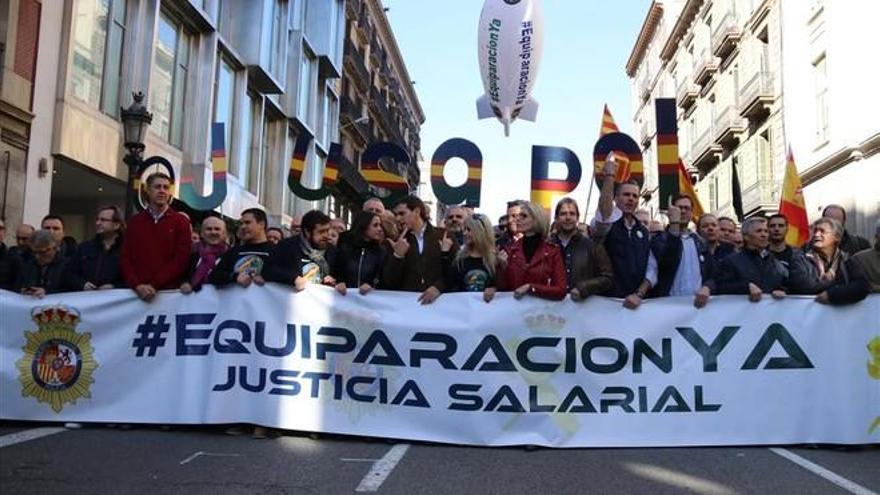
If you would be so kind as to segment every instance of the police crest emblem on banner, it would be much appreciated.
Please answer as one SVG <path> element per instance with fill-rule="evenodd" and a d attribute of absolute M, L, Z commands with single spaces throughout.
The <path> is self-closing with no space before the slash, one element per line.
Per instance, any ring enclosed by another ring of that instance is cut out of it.
<path fill-rule="evenodd" d="M 80 398 L 91 398 L 90 387 L 94 382 L 93 374 L 98 365 L 94 358 L 94 350 L 91 344 L 91 334 L 87 332 L 77 332 L 76 327 L 81 321 L 79 310 L 59 305 L 33 308 L 31 317 L 38 327 L 35 331 L 25 331 L 26 342 L 22 349 L 24 354 L 16 364 L 19 371 L 19 380 L 22 385 L 22 396 L 36 398 L 39 402 L 48 404 L 55 413 L 60 413 L 66 404 L 73 404 Z"/>

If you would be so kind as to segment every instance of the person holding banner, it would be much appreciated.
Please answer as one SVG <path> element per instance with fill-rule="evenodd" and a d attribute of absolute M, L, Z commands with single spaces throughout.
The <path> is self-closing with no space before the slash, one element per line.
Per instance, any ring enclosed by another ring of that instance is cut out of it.
<path fill-rule="evenodd" d="M 382 284 L 388 289 L 415 292 L 422 292 L 418 300 L 422 304 L 430 304 L 439 297 L 445 287 L 441 248 L 442 231 L 432 226 L 429 222 L 428 209 L 419 197 L 412 195 L 401 198 L 393 209 L 396 218 L 403 231 L 398 239 L 390 241 L 392 252 L 383 268 Z"/>
<path fill-rule="evenodd" d="M 220 261 L 221 257 L 228 249 L 227 239 L 228 235 L 225 222 L 221 218 L 214 216 L 208 216 L 202 222 L 200 240 L 193 245 L 193 252 L 191 256 L 187 279 L 180 287 L 180 291 L 185 294 L 201 290 L 202 286 L 209 280 L 209 276 Z"/>
<path fill-rule="evenodd" d="M 331 218 L 319 210 L 311 210 L 301 217 L 301 234 L 282 240 L 269 258 L 263 270 L 263 276 L 265 280 L 292 286 L 295 292 L 303 291 L 308 284 L 336 285 L 330 273 L 330 269 L 335 259 L 335 250 L 330 243 Z"/>
<path fill-rule="evenodd" d="M 602 246 L 594 242 L 579 231 L 578 219 L 580 215 L 577 203 L 574 199 L 566 197 L 561 199 L 555 207 L 555 222 L 557 226 L 557 232 L 551 237 L 552 241 L 560 247 L 565 267 L 567 280 L 567 289 L 573 301 L 581 301 L 594 294 L 602 294 L 611 289 L 613 285 L 613 272 L 610 259 Z"/>
<path fill-rule="evenodd" d="M 448 292 L 482 292 L 484 301 L 488 303 L 493 299 L 496 291 L 497 259 L 495 251 L 492 225 L 486 216 L 481 214 L 474 214 L 463 221 L 463 244 L 457 255 L 453 257 L 451 253 L 454 241 L 446 234 L 441 242 L 441 250 L 444 254 L 444 270 Z"/>
<path fill-rule="evenodd" d="M 602 244 L 611 259 L 614 276 L 614 286 L 609 295 L 613 297 L 624 298 L 624 308 L 637 309 L 652 286 L 646 278 L 648 267 L 650 247 L 649 232 L 634 215 L 638 205 L 640 186 L 635 182 L 616 184 L 614 180 L 617 169 L 617 164 L 613 154 L 609 154 L 603 169 L 601 191 L 598 210 L 592 225 L 595 239 Z"/>
<path fill-rule="evenodd" d="M 60 252 L 59 243 L 51 231 L 47 230 L 39 230 L 30 236 L 30 247 L 32 255 L 23 262 L 15 288 L 25 295 L 41 298 L 48 294 L 64 292 L 63 277 L 66 260 Z"/>
<path fill-rule="evenodd" d="M 217 265 L 210 273 L 208 280 L 211 285 L 222 286 L 234 283 L 242 287 L 248 287 L 253 283 L 257 285 L 262 285 L 266 282 L 262 275 L 263 268 L 274 250 L 276 245 L 268 240 L 266 227 L 268 222 L 265 212 L 258 208 L 251 208 L 243 211 L 239 220 L 239 236 L 240 244 L 223 254 Z"/>
<path fill-rule="evenodd" d="M 687 195 L 679 195 L 671 199 L 667 211 L 669 222 L 667 229 L 652 239 L 649 266 L 646 276 L 653 286 L 652 293 L 654 297 L 679 296 L 694 296 L 694 307 L 701 308 L 705 306 L 714 288 L 713 274 L 714 270 L 713 260 L 702 238 L 690 232 L 689 226 L 692 220 L 693 204 L 692 198 Z"/>
<path fill-rule="evenodd" d="M 811 250 L 805 255 L 795 256 L 790 267 L 790 285 L 793 292 L 804 294 L 816 294 L 816 301 L 820 303 L 838 305 L 854 303 L 863 300 L 869 292 L 869 285 L 859 266 L 851 261 L 849 255 L 840 246 L 844 231 L 842 224 L 836 220 L 827 217 L 814 221 L 811 227 Z"/>
<path fill-rule="evenodd" d="M 385 236 L 382 228 L 381 215 L 366 210 L 358 213 L 353 222 L 351 230 L 342 234 L 338 241 L 336 258 L 331 270 L 331 275 L 336 281 L 336 291 L 345 296 L 348 288 L 357 289 L 362 296 L 379 287 L 386 256 L 386 253 L 382 245 Z"/>
<path fill-rule="evenodd" d="M 66 289 L 73 291 L 104 289 L 123 287 L 124 283 L 119 262 L 125 224 L 121 210 L 115 206 L 107 206 L 97 209 L 95 220 L 95 237 L 78 245 L 73 255 L 67 263 L 64 277 Z"/>
<path fill-rule="evenodd" d="M 511 220 L 516 226 L 516 231 L 522 234 L 521 238 L 505 248 L 499 255 L 501 267 L 498 286 L 505 290 L 513 290 L 515 298 L 519 299 L 528 294 L 551 300 L 563 300 L 566 295 L 566 274 L 561 252 L 558 246 L 548 241 L 549 221 L 542 206 L 533 202 L 523 202 L 516 218 Z"/>
<path fill-rule="evenodd" d="M 746 294 L 752 302 L 760 301 L 763 293 L 770 293 L 774 299 L 781 299 L 785 297 L 788 272 L 782 264 L 771 255 L 767 249 L 768 245 L 768 236 L 767 219 L 763 217 L 752 217 L 745 220 L 742 226 L 744 241 L 744 249 L 729 256 L 722 261 L 715 278 L 718 294 Z"/>
<path fill-rule="evenodd" d="M 186 276 L 192 247 L 192 229 L 188 219 L 171 208 L 173 179 L 166 174 L 157 171 L 146 178 L 147 208 L 135 215 L 129 220 L 120 260 L 123 276 L 128 287 L 135 291 L 140 299 L 149 302 L 154 298 L 159 290 L 178 289 Z"/>

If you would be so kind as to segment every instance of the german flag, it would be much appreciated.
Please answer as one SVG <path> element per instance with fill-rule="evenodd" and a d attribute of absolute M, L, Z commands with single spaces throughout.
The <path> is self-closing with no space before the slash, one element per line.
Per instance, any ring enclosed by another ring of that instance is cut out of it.
<path fill-rule="evenodd" d="M 788 221 L 789 226 L 786 238 L 786 244 L 796 248 L 802 247 L 809 237 L 809 223 L 803 194 L 802 183 L 798 173 L 791 148 L 789 146 L 787 157 L 786 170 L 783 182 L 781 199 L 779 207 L 780 214 L 784 215 Z"/>
<path fill-rule="evenodd" d="M 678 171 L 678 176 L 679 194 L 685 195 L 689 197 L 693 205 L 693 218 L 695 221 L 703 215 L 705 211 L 702 206 L 685 167 L 681 159 L 679 159 L 677 167 Z"/>

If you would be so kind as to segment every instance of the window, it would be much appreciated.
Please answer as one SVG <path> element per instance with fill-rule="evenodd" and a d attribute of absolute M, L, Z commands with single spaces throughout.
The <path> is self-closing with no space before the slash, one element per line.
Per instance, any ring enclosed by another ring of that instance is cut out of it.
<path fill-rule="evenodd" d="M 183 139 L 184 98 L 186 91 L 186 82 L 189 65 L 190 37 L 181 26 L 162 12 L 159 19 L 151 81 L 151 109 L 154 115 L 153 128 L 159 135 L 173 145 L 181 147 Z"/>
<path fill-rule="evenodd" d="M 125 27 L 125 0 L 83 0 L 76 3 L 73 39 L 73 57 L 71 82 L 72 92 L 75 97 L 106 113 L 115 117 L 119 111 L 119 84 L 122 49 Z"/>
<path fill-rule="evenodd" d="M 337 98 L 326 85 L 320 96 L 321 100 L 320 122 L 318 122 L 318 141 L 328 148 L 331 142 L 334 138 L 334 124 L 338 114 Z"/>
<path fill-rule="evenodd" d="M 238 162 L 238 167 L 235 171 L 235 176 L 237 177 L 242 188 L 249 189 L 251 172 L 251 162 L 254 158 L 255 151 L 253 146 L 254 140 L 254 116 L 258 113 L 260 103 L 254 95 L 248 94 L 248 104 L 240 123 L 241 127 L 241 136 L 243 144 L 242 152 Z"/>
<path fill-rule="evenodd" d="M 269 58 L 269 71 L 277 80 L 283 80 L 283 59 L 286 52 L 285 48 L 287 40 L 284 35 L 286 31 L 286 18 L 284 17 L 285 11 L 284 7 L 279 0 L 272 0 L 271 5 L 270 20 L 271 24 L 270 29 L 271 36 Z"/>
<path fill-rule="evenodd" d="M 232 145 L 231 141 L 234 112 L 234 106 L 235 72 L 229 63 L 222 55 L 218 55 L 218 66 L 215 81 L 215 95 L 213 115 L 213 121 L 217 123 L 224 123 L 226 154 L 227 157 L 232 156 L 230 152 Z"/>
<path fill-rule="evenodd" d="M 289 29 L 297 31 L 303 31 L 305 12 L 305 0 L 292 0 L 290 3 L 291 13 L 289 19 Z"/>
<path fill-rule="evenodd" d="M 270 122 L 267 114 L 264 111 L 261 128 L 259 146 L 260 146 L 259 155 L 259 161 L 257 166 L 252 169 L 252 178 L 249 189 L 258 199 L 261 203 L 265 201 L 265 178 L 267 174 L 267 167 L 269 166 L 270 144 Z"/>
<path fill-rule="evenodd" d="M 330 19 L 329 32 L 331 36 L 330 49 L 328 54 L 331 60 L 335 61 L 341 59 L 338 55 L 338 42 L 340 35 L 340 18 L 343 17 L 342 11 L 343 9 L 342 1 L 337 0 L 333 0 L 330 9 Z"/>
<path fill-rule="evenodd" d="M 821 145 L 829 140 L 829 119 L 827 78 L 826 65 L 826 58 L 824 54 L 813 63 L 813 75 L 816 100 L 816 144 Z"/>
<path fill-rule="evenodd" d="M 313 125 L 313 118 L 312 97 L 314 84 L 313 83 L 315 71 L 316 59 L 308 51 L 304 49 L 301 59 L 300 78 L 298 92 L 297 115 L 301 120 L 311 126 Z"/>

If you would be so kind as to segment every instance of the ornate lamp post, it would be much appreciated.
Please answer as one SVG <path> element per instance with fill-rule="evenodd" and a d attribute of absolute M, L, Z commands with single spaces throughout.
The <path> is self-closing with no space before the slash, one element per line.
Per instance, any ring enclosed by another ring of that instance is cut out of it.
<path fill-rule="evenodd" d="M 144 140 L 146 132 L 152 121 L 152 115 L 143 103 L 144 96 L 143 92 L 133 93 L 133 103 L 127 108 L 121 108 L 121 118 L 123 123 L 124 137 L 124 145 L 128 151 L 123 160 L 128 166 L 128 177 L 125 200 L 125 217 L 130 218 L 133 212 L 134 201 L 136 200 L 133 184 L 135 176 L 143 162 Z"/>

